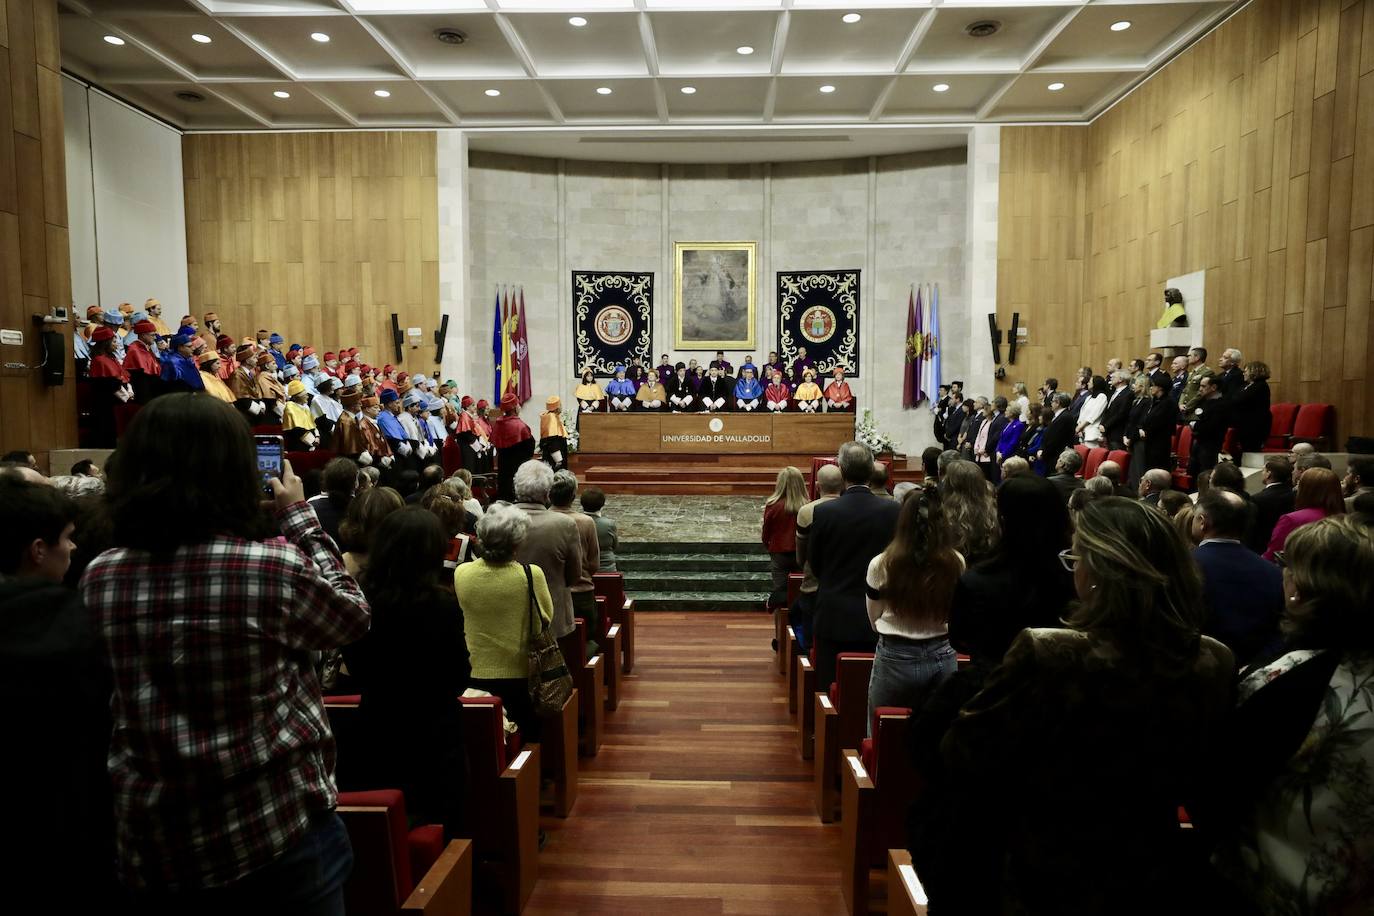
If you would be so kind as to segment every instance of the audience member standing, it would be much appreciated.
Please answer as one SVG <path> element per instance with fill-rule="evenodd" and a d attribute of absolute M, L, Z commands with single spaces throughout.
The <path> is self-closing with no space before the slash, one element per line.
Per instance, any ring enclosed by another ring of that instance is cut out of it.
<path fill-rule="evenodd" d="M 1327 518 L 1296 531 L 1286 546 L 1283 588 L 1287 601 L 1283 625 L 1290 651 L 1245 673 L 1238 687 L 1239 706 L 1221 734 L 1211 791 L 1202 796 L 1210 805 L 1198 807 L 1198 823 L 1212 839 L 1217 868 L 1263 913 L 1367 913 L 1374 867 L 1374 795 L 1369 788 L 1374 782 L 1374 700 L 1368 686 L 1374 679 L 1374 629 L 1369 612 L 1374 605 L 1374 533 L 1351 518 Z"/>
<path fill-rule="evenodd" d="M 601 631 L 601 623 L 596 602 L 593 577 L 599 569 L 600 561 L 599 539 L 595 520 L 572 506 L 579 490 L 577 478 L 571 471 L 562 470 L 555 472 L 549 492 L 550 510 L 571 519 L 575 523 L 579 541 L 580 568 L 577 580 L 570 588 L 574 617 L 582 617 L 588 624 L 589 639 L 594 640 Z M 594 654 L 595 642 L 591 642 L 588 655 Z"/>
<path fill-rule="evenodd" d="M 1191 416 L 1193 410 L 1202 395 L 1200 391 L 1201 382 L 1204 376 L 1215 376 L 1213 370 L 1206 364 L 1207 352 L 1205 348 L 1197 347 L 1190 350 L 1186 359 L 1186 379 L 1179 400 L 1180 411 L 1186 417 Z"/>
<path fill-rule="evenodd" d="M 491 505 L 478 523 L 478 536 L 483 548 L 483 557 L 458 567 L 454 573 L 455 592 L 463 610 L 464 632 L 471 663 L 471 686 L 499 697 L 508 716 L 519 726 L 527 742 L 539 740 L 541 724 L 530 699 L 528 683 L 529 663 L 527 655 L 535 619 L 541 627 L 554 621 L 554 604 L 542 569 L 536 564 L 519 562 L 516 558 L 530 531 L 531 515 L 501 502 Z M 533 462 L 529 464 L 547 469 L 547 465 Z"/>
<path fill-rule="evenodd" d="M 1304 472 L 1298 482 L 1295 495 L 1294 510 L 1280 517 L 1276 523 L 1263 556 L 1272 561 L 1277 553 L 1285 549 L 1285 543 L 1291 533 L 1302 526 L 1329 516 L 1344 514 L 1345 508 L 1339 481 L 1333 471 L 1326 468 L 1314 467 Z"/>
<path fill-rule="evenodd" d="M 948 617 L 953 589 L 965 565 L 962 556 L 952 547 L 937 485 L 930 483 L 909 494 L 901 506 L 893 540 L 884 551 L 869 562 L 866 578 L 866 611 L 878 639 L 868 692 L 868 711 L 865 721 L 871 724 L 874 709 L 885 705 L 919 710 L 932 692 L 955 671 L 956 659 L 948 638 Z"/>
<path fill-rule="evenodd" d="M 322 492 L 307 501 L 314 511 L 323 529 L 339 544 L 340 538 L 339 529 L 356 491 L 359 474 L 357 463 L 348 458 L 336 457 L 326 464 L 321 475 Z"/>
<path fill-rule="evenodd" d="M 807 556 L 815 572 L 818 584 L 814 629 L 818 685 L 829 685 L 834 679 L 837 654 L 847 651 L 872 652 L 876 642 L 865 608 L 865 578 L 870 561 L 887 547 L 894 533 L 899 507 L 894 501 L 874 497 L 868 486 L 873 466 L 872 452 L 862 443 L 848 442 L 839 449 L 838 462 L 846 489 L 838 499 L 815 507 L 808 537 Z"/>
<path fill-rule="evenodd" d="M 951 726 L 941 745 L 956 812 L 981 828 L 963 835 L 968 855 L 995 870 L 980 877 L 1003 913 L 1086 914 L 1174 911 L 1182 893 L 1177 808 L 1189 798 L 1202 770 L 1207 737 L 1220 724 L 1229 703 L 1234 661 L 1225 646 L 1198 633 L 1203 617 L 1200 579 L 1182 543 L 1163 516 L 1135 502 L 1109 496 L 1088 506 L 1080 515 L 1072 549 L 1060 555 L 1072 569 L 1080 602 L 1062 629 L 1028 629 L 1016 637 L 1002 663 Z"/>
<path fill-rule="evenodd" d="M 1111 450 L 1123 449 L 1134 398 L 1130 389 L 1131 375 L 1124 371 L 1119 370 L 1111 374 L 1109 382 L 1108 400 L 1101 418 L 1104 436 L 1104 446 Z"/>
<path fill-rule="evenodd" d="M 1168 378 L 1162 373 L 1156 373 L 1150 380 L 1151 403 L 1146 413 L 1142 424 L 1135 433 L 1138 437 L 1134 447 L 1142 450 L 1141 477 L 1151 470 L 1158 469 L 1169 471 L 1172 467 L 1171 455 L 1173 448 L 1173 436 L 1177 426 L 1178 414 L 1175 403 L 1171 398 Z"/>
<path fill-rule="evenodd" d="M 1223 389 L 1230 406 L 1231 424 L 1235 427 L 1241 449 L 1246 452 L 1258 452 L 1262 450 L 1270 432 L 1272 420 L 1270 411 L 1271 394 L 1268 382 L 1270 370 L 1266 363 L 1255 361 L 1246 364 L 1243 373 L 1243 384 L 1228 393 Z"/>
<path fill-rule="evenodd" d="M 0 780 L 12 790 L 6 804 L 5 826 L 0 832 L 7 905 L 14 912 L 39 912 L 39 897 L 50 903 L 59 888 L 63 908 L 94 911 L 107 908 L 118 887 L 112 865 L 110 786 L 106 768 L 110 731 L 110 678 L 97 636 L 77 591 L 62 584 L 77 545 L 73 543 L 79 507 L 53 486 L 31 481 L 9 471 L 0 473 L 0 690 L 5 698 L 8 752 L 0 755 Z M 20 902 L 34 900 L 33 910 Z"/>
<path fill-rule="evenodd" d="M 302 483 L 286 463 L 281 478 L 270 480 L 278 540 L 260 522 L 261 485 L 252 437 L 233 408 L 215 398 L 173 393 L 154 400 L 135 417 L 107 470 L 116 547 L 94 560 L 80 582 L 85 602 L 101 628 L 114 676 L 113 733 L 108 766 L 113 787 L 119 866 L 140 912 L 278 911 L 338 913 L 352 858 L 347 833 L 333 811 L 337 797 L 331 776 L 334 752 L 310 652 L 335 649 L 365 635 L 370 618 L 367 602 L 304 499 Z"/>
<path fill-rule="evenodd" d="M 408 814 L 421 823 L 443 823 L 446 835 L 455 836 L 459 828 L 466 768 L 459 707 L 455 700 L 468 686 L 470 668 L 462 612 L 449 582 L 443 582 L 448 537 L 436 516 L 423 508 L 411 507 L 390 514 L 378 527 L 368 565 L 359 582 L 372 610 L 372 626 L 367 635 L 342 650 L 350 675 L 360 689 L 362 726 L 357 745 L 344 750 L 360 779 L 358 787 L 397 787 L 403 791 Z"/>
<path fill-rule="evenodd" d="M 974 465 L 965 461 L 954 461 L 948 466 L 941 484 L 943 499 L 942 514 L 949 529 L 949 541 L 968 563 L 977 563 L 989 556 L 996 548 L 999 532 L 993 489 Z"/>
<path fill-rule="evenodd" d="M 1214 376 L 1203 374 L 1199 384 L 1199 393 L 1190 414 L 1185 418 L 1193 430 L 1189 469 L 1189 475 L 1195 479 L 1202 473 L 1216 467 L 1230 421 L 1229 405 L 1223 397 Z"/>
<path fill-rule="evenodd" d="M 1083 402 L 1078 412 L 1076 430 L 1084 444 L 1095 447 L 1103 444 L 1105 440 L 1102 419 L 1108 403 L 1108 391 L 1106 381 L 1100 376 L 1093 376 L 1088 389 L 1089 395 Z"/>
<path fill-rule="evenodd" d="M 602 514 L 606 500 L 605 493 L 598 487 L 587 487 L 581 491 L 580 502 L 584 513 L 593 520 L 596 528 L 599 560 L 598 572 L 617 572 L 618 528 L 616 522 Z"/>
<path fill-rule="evenodd" d="M 1277 648 L 1279 621 L 1283 611 L 1282 574 L 1276 566 L 1262 559 L 1244 545 L 1242 539 L 1248 519 L 1248 506 L 1240 496 L 1229 490 L 1215 486 L 1199 499 L 1192 519 L 1194 539 L 1200 543 L 1192 553 L 1202 575 L 1204 604 L 1207 614 L 1203 627 L 1203 633 L 1224 643 L 1231 649 L 1238 667 L 1243 667 L 1267 651 Z"/>
<path fill-rule="evenodd" d="M 796 601 L 788 605 L 788 620 L 801 647 L 808 652 L 811 646 L 818 583 L 809 555 L 809 537 L 816 507 L 839 497 L 845 486 L 839 466 L 826 464 L 820 467 L 816 473 L 817 498 L 807 503 L 797 512 L 795 538 L 795 558 L 804 575 Z M 931 475 L 930 479 L 935 479 L 936 475 Z"/>
<path fill-rule="evenodd" d="M 544 462 L 525 462 L 515 474 L 513 485 L 517 501 L 514 506 L 524 512 L 529 521 L 527 532 L 519 546 L 518 558 L 520 562 L 541 567 L 553 604 L 553 635 L 560 640 L 576 630 L 571 586 L 576 585 L 582 573 L 580 539 L 573 519 L 548 511 L 549 492 L 553 483 L 553 472 Z"/>
<path fill-rule="evenodd" d="M 1053 419 L 1047 425 L 1038 450 L 1034 456 L 1036 460 L 1033 464 L 1043 477 L 1051 474 L 1061 453 L 1073 444 L 1074 428 L 1074 419 L 1069 410 L 1072 399 L 1067 393 L 1057 392 L 1053 398 Z"/>
<path fill-rule="evenodd" d="M 774 492 L 767 500 L 764 507 L 761 534 L 763 543 L 770 556 L 771 582 L 770 604 L 775 607 L 787 605 L 788 575 L 799 570 L 796 560 L 796 536 L 798 512 L 807 501 L 806 486 L 800 471 L 796 467 L 788 466 L 781 469 L 777 475 Z"/>

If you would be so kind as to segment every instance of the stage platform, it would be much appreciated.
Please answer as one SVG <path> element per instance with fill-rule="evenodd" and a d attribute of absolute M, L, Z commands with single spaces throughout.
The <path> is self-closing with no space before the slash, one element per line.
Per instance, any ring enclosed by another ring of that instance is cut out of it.
<path fill-rule="evenodd" d="M 840 445 L 853 438 L 855 418 L 853 413 L 830 413 L 816 414 L 786 413 L 777 415 L 741 412 L 677 414 L 646 412 L 580 414 L 578 418 L 580 450 L 586 453 L 653 455 L 731 455 L 834 454 Z"/>
<path fill-rule="evenodd" d="M 584 485 L 596 485 L 607 493 L 654 495 L 726 495 L 766 497 L 772 493 L 778 471 L 788 465 L 798 467 L 809 485 L 813 457 L 833 457 L 835 450 L 814 453 L 779 453 L 762 455 L 640 454 L 576 453 L 571 457 L 571 468 Z M 908 480 L 919 481 L 923 475 L 919 460 L 900 457 L 892 462 L 892 483 Z"/>

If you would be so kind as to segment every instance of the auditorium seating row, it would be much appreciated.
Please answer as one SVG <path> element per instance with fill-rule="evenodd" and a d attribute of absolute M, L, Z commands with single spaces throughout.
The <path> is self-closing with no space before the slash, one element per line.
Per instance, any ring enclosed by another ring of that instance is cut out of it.
<path fill-rule="evenodd" d="M 813 654 L 803 654 L 787 619 L 787 609 L 782 607 L 775 618 L 778 675 L 787 677 L 789 711 L 797 720 L 800 758 L 813 761 L 813 803 L 822 824 L 840 820 L 843 894 L 848 914 L 867 914 L 882 892 L 873 882 L 877 872 L 886 872 L 887 913 L 925 914 L 927 900 L 905 851 L 905 817 L 920 788 L 920 778 L 910 763 L 908 743 L 911 709 L 884 706 L 874 710 L 872 724 L 867 723 L 868 688 L 873 662 L 872 653 L 840 653 L 834 683 L 817 685 Z M 802 575 L 789 575 L 788 606 L 799 594 Z M 961 667 L 969 662 L 966 656 L 958 656 Z"/>
<path fill-rule="evenodd" d="M 574 680 L 574 691 L 561 710 L 542 722 L 542 743 L 526 743 L 518 730 L 508 729 L 499 697 L 458 697 L 468 778 L 463 794 L 463 838 L 443 843 L 443 827 L 436 824 L 409 828 L 402 793 L 393 788 L 359 785 L 356 764 L 363 752 L 361 695 L 326 696 L 324 700 L 337 747 L 338 810 L 348 829 L 356 863 L 345 889 L 347 912 L 379 916 L 401 913 L 424 913 L 433 916 L 464 916 L 472 912 L 475 898 L 506 914 L 520 914 L 530 897 L 538 874 L 540 810 L 560 819 L 571 815 L 578 796 L 578 757 L 594 757 L 600 749 L 605 715 L 618 709 L 624 676 L 634 670 L 634 600 L 626 598 L 622 573 L 597 573 L 594 579 L 601 626 L 596 638 L 603 650 L 588 658 L 588 621 L 578 617 L 576 631 L 558 642 Z"/>

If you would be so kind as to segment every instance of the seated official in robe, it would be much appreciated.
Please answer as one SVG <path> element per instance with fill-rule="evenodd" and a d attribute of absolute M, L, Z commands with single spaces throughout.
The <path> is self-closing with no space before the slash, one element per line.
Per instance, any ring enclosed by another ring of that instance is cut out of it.
<path fill-rule="evenodd" d="M 790 385 L 786 382 L 783 370 L 779 367 L 775 367 L 772 371 L 772 380 L 765 392 L 765 399 L 767 408 L 770 412 L 779 413 L 787 410 L 792 393 Z"/>
<path fill-rule="evenodd" d="M 757 409 L 764 395 L 762 387 L 755 377 L 754 367 L 750 364 L 745 364 L 741 369 L 741 375 L 734 388 L 734 394 L 736 409 L 747 412 L 751 412 Z"/>
<path fill-rule="evenodd" d="M 592 368 L 585 368 L 582 374 L 581 382 L 575 390 L 574 395 L 577 401 L 580 413 L 601 411 L 606 395 L 596 381 Z"/>
<path fill-rule="evenodd" d="M 846 411 L 853 409 L 853 394 L 845 379 L 843 366 L 836 366 L 833 371 L 833 379 L 824 392 L 827 411 Z"/>
<path fill-rule="evenodd" d="M 800 410 L 809 413 L 815 413 L 820 409 L 822 398 L 822 392 L 815 382 L 815 372 L 809 368 L 804 370 L 803 381 L 797 388 L 794 397 Z"/>
<path fill-rule="evenodd" d="M 720 374 L 718 369 L 713 366 L 708 371 L 699 391 L 699 397 L 703 412 L 720 412 L 728 409 L 727 405 L 732 394 L 732 386 Z"/>
<path fill-rule="evenodd" d="M 628 411 L 633 402 L 638 389 L 637 384 L 626 377 L 626 368 L 622 365 L 616 365 L 615 370 L 615 376 L 608 385 L 606 391 L 612 411 Z"/>
<path fill-rule="evenodd" d="M 665 380 L 665 387 L 668 398 L 669 408 L 674 412 L 684 412 L 692 410 L 696 400 L 695 389 L 692 380 L 688 375 L 684 364 L 677 363 L 675 374 Z"/>
<path fill-rule="evenodd" d="M 648 370 L 645 384 L 640 387 L 635 396 L 638 409 L 653 411 L 661 411 L 668 398 L 665 387 L 660 383 L 657 370 Z"/>

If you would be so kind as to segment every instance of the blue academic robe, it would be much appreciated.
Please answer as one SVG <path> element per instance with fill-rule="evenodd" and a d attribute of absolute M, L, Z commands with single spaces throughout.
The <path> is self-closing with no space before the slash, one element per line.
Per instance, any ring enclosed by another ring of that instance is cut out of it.
<path fill-rule="evenodd" d="M 740 378 L 737 382 L 734 389 L 734 394 L 736 399 L 742 401 L 750 401 L 762 398 L 763 392 L 762 387 L 757 379 L 745 378 Z"/>
<path fill-rule="evenodd" d="M 384 409 L 377 417 L 377 424 L 380 431 L 390 444 L 394 444 L 407 441 L 409 437 L 400 422 L 397 416 Z"/>
<path fill-rule="evenodd" d="M 275 349 L 268 348 L 277 366 L 278 371 L 282 370 L 288 365 L 285 355 Z"/>
<path fill-rule="evenodd" d="M 161 356 L 161 377 L 164 382 L 183 384 L 193 391 L 204 390 L 204 382 L 194 360 L 183 356 L 178 353 L 172 353 Z"/>
<path fill-rule="evenodd" d="M 609 396 L 617 397 L 633 397 L 636 393 L 638 389 L 638 385 L 633 381 L 627 378 L 625 379 L 614 379 L 609 382 L 605 390 Z"/>

